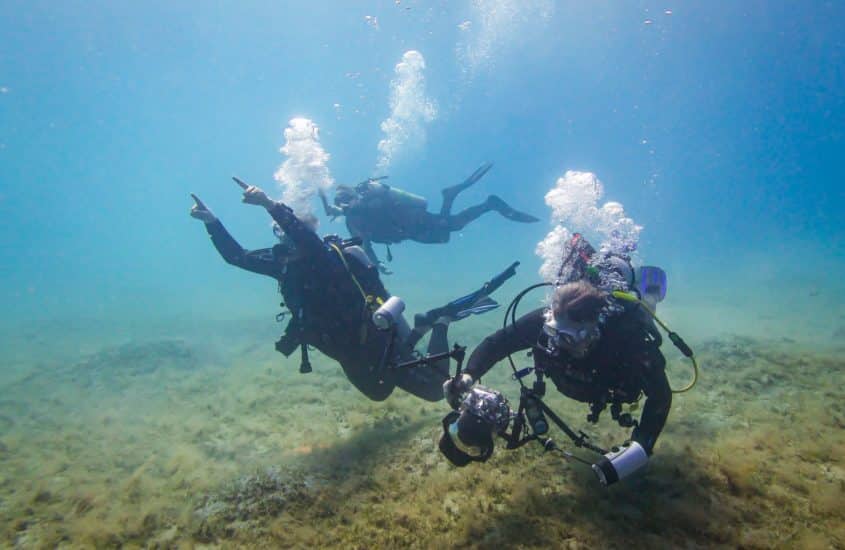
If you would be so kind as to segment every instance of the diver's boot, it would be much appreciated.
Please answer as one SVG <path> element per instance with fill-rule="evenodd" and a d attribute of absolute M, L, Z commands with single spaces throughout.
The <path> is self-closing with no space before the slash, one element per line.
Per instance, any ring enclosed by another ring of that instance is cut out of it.
<path fill-rule="evenodd" d="M 487 162 L 477 169 L 474 173 L 461 183 L 459 184 L 442 189 L 441 192 L 443 199 L 441 210 L 441 215 L 447 215 L 451 212 L 451 208 L 454 201 L 458 194 L 470 187 L 483 177 L 492 167 L 492 163 Z"/>
<path fill-rule="evenodd" d="M 496 195 L 490 195 L 487 199 L 485 203 L 490 209 L 495 211 L 504 217 L 513 221 L 523 223 L 531 223 L 538 222 L 539 219 L 529 214 L 517 210 L 508 205 L 506 202 Z"/>

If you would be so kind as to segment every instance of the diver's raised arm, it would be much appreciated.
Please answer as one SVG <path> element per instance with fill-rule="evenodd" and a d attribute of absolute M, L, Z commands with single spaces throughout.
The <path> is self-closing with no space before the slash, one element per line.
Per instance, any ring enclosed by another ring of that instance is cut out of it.
<path fill-rule="evenodd" d="M 207 224 L 217 221 L 216 216 L 211 211 L 197 195 L 190 193 L 191 196 L 195 203 L 190 210 L 191 217 L 198 219 Z"/>
<path fill-rule="evenodd" d="M 247 184 L 238 178 L 233 176 L 232 178 L 243 190 L 243 194 L 242 201 L 247 204 L 262 206 L 269 210 L 275 203 L 263 190 L 256 186 L 250 185 Z"/>
<path fill-rule="evenodd" d="M 278 268 L 274 263 L 272 249 L 266 249 L 249 251 L 244 249 L 225 228 L 222 223 L 195 194 L 190 194 L 195 202 L 190 212 L 191 216 L 204 222 L 207 231 L 217 251 L 226 262 L 230 264 L 248 271 L 277 278 L 280 274 Z"/>
<path fill-rule="evenodd" d="M 298 251 L 304 254 L 317 253 L 323 249 L 323 242 L 314 231 L 294 214 L 291 208 L 281 202 L 270 199 L 264 191 L 256 186 L 246 184 L 237 178 L 232 178 L 243 190 L 243 203 L 263 206 L 284 232 L 292 240 Z"/>
<path fill-rule="evenodd" d="M 321 188 L 318 192 L 320 199 L 324 209 L 325 214 L 333 219 L 344 215 L 343 209 L 333 205 L 329 204 L 329 203 L 324 191 Z"/>

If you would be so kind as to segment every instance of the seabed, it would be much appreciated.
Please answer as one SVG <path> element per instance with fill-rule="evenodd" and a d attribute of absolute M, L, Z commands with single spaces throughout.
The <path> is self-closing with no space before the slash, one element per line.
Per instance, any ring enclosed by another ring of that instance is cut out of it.
<path fill-rule="evenodd" d="M 271 351 L 275 327 L 263 322 L 211 323 L 140 330 L 130 327 L 43 324 L 7 330 L 3 335 L 4 366 L 0 380 L 0 546 L 27 548 L 123 547 L 128 548 L 334 547 L 343 548 L 845 548 L 845 363 L 836 349 L 809 349 L 785 338 L 760 339 L 727 335 L 694 342 L 703 377 L 694 392 L 676 396 L 669 420 L 646 475 L 603 490 L 588 469 L 531 446 L 509 453 L 500 446 L 488 464 L 456 470 L 438 454 L 436 443 L 445 405 L 427 403 L 398 391 L 384 403 L 370 403 L 351 387 L 335 364 L 313 353 L 314 374 L 300 375 L 296 363 Z M 550 405 L 603 443 L 620 441 L 626 434 L 604 417 L 597 428 L 583 422 L 587 407 L 554 396 Z M 477 342 L 497 324 L 491 318 L 455 334 L 460 341 Z M 485 384 L 516 394 L 504 366 L 485 379 Z M 690 372 L 680 356 L 670 355 L 670 378 L 679 386 Z"/>

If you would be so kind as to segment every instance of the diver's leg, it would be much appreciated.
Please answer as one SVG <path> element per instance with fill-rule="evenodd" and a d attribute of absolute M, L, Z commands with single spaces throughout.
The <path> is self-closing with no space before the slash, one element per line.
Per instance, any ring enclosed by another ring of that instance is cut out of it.
<path fill-rule="evenodd" d="M 449 351 L 448 334 L 448 319 L 438 320 L 433 326 L 427 350 L 428 355 L 443 353 Z M 449 358 L 447 357 L 433 364 L 431 368 L 437 371 L 445 377 L 449 377 Z"/>
<path fill-rule="evenodd" d="M 498 196 L 494 195 L 490 195 L 485 202 L 489 207 L 490 209 L 494 210 L 504 217 L 513 221 L 524 223 L 531 223 L 538 222 L 539 219 L 529 214 L 514 209 Z"/>
<path fill-rule="evenodd" d="M 392 392 L 396 384 L 392 377 L 384 377 L 380 378 L 366 365 L 352 363 L 345 361 L 340 364 L 349 381 L 362 393 L 368 398 L 374 401 L 384 401 Z"/>
<path fill-rule="evenodd" d="M 415 224 L 410 228 L 408 238 L 417 242 L 428 244 L 439 244 L 449 242 L 451 231 L 447 217 L 429 212 L 425 212 L 424 215 L 418 217 Z"/>
<path fill-rule="evenodd" d="M 530 223 L 539 221 L 539 219 L 529 214 L 514 209 L 498 196 L 494 195 L 490 195 L 484 203 L 468 208 L 453 216 L 448 216 L 448 222 L 449 230 L 453 232 L 462 229 L 468 224 L 487 212 L 495 211 L 504 217 L 513 221 L 523 223 Z"/>
<path fill-rule="evenodd" d="M 450 215 L 444 219 L 448 226 L 450 232 L 458 231 L 462 229 L 471 222 L 488 212 L 492 210 L 486 202 L 465 209 L 455 215 Z"/>
<path fill-rule="evenodd" d="M 414 395 L 429 401 L 438 401 L 443 399 L 442 385 L 449 376 L 449 367 L 450 361 L 447 357 L 426 366 L 408 368 L 397 381 L 397 386 Z M 427 351 L 429 355 L 448 351 L 448 320 L 439 320 L 432 327 Z"/>
<path fill-rule="evenodd" d="M 493 164 L 488 162 L 479 167 L 474 173 L 461 183 L 456 185 L 445 188 L 441 191 L 443 200 L 440 212 L 441 216 L 449 216 L 454 201 L 458 194 L 471 186 L 487 173 Z"/>

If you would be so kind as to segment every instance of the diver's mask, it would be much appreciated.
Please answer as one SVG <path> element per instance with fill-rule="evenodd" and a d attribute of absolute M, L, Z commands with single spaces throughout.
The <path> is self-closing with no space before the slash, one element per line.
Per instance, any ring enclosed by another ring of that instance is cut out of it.
<path fill-rule="evenodd" d="M 600 337 L 601 333 L 597 321 L 577 322 L 570 319 L 557 319 L 549 311 L 546 321 L 543 326 L 543 332 L 547 336 L 548 348 L 552 351 L 562 350 L 577 358 L 583 357 Z"/>

